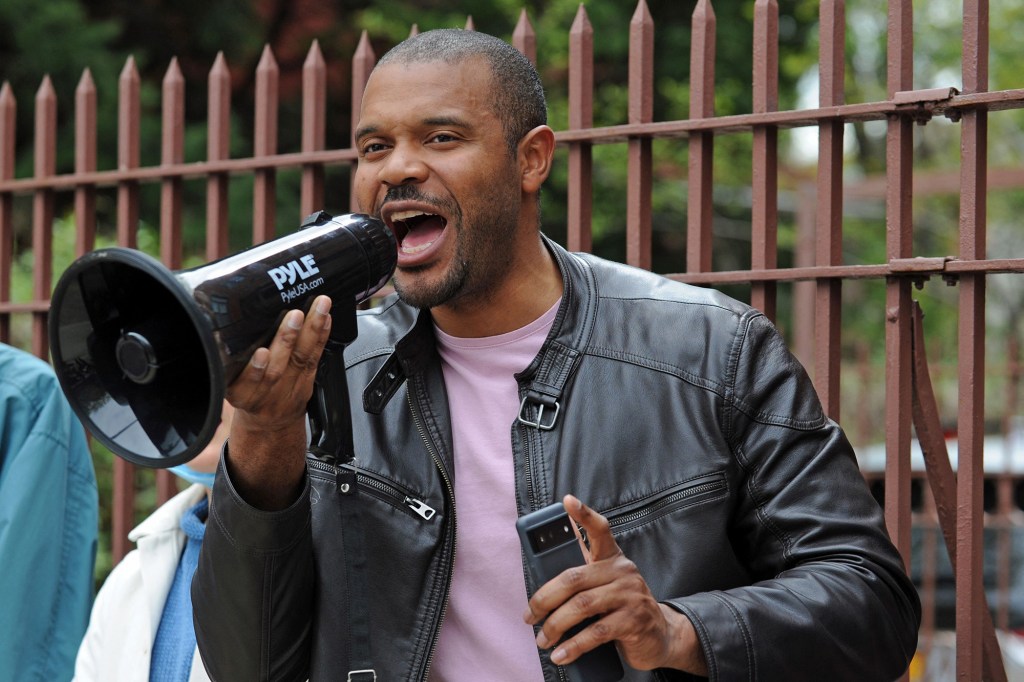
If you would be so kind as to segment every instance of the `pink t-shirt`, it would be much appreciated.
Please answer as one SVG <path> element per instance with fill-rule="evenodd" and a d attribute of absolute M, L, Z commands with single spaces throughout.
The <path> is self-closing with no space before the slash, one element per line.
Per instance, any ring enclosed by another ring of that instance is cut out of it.
<path fill-rule="evenodd" d="M 557 313 L 557 303 L 547 313 L 521 329 L 487 338 L 456 338 L 435 328 L 451 410 L 454 453 L 454 481 L 457 515 L 455 563 L 449 601 L 430 674 L 430 682 L 536 680 L 543 678 L 532 627 L 521 620 L 527 604 L 523 564 L 515 523 L 517 519 L 511 433 L 519 408 L 518 386 L 513 376 L 530 365 L 543 343 Z"/>

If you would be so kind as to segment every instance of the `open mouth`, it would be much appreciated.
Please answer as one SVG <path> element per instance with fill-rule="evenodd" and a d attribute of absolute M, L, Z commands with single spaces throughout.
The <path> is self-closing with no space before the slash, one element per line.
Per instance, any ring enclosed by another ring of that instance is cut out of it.
<path fill-rule="evenodd" d="M 390 217 L 390 221 L 393 227 L 400 251 L 406 254 L 415 254 L 426 250 L 437 240 L 444 231 L 447 224 L 446 219 L 439 215 L 415 210 L 394 212 Z"/>

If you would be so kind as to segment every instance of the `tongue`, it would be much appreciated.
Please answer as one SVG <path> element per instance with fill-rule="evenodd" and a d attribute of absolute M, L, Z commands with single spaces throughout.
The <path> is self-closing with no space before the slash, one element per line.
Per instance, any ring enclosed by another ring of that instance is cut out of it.
<path fill-rule="evenodd" d="M 409 231 L 404 238 L 401 245 L 402 249 L 406 251 L 422 249 L 429 245 L 437 239 L 443 231 L 445 226 L 444 220 L 437 216 L 433 216 L 416 222 L 415 224 L 409 226 Z"/>

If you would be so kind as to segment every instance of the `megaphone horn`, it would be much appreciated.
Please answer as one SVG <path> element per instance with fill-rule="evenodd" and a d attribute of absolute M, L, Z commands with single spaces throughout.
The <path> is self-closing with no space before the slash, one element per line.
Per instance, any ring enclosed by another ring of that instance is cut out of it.
<path fill-rule="evenodd" d="M 343 311 L 372 296 L 390 279 L 397 261 L 395 236 L 381 221 L 363 214 L 350 214 L 334 218 L 321 211 L 307 218 L 298 231 L 194 269 L 172 272 L 152 257 L 133 249 L 111 248 L 91 252 L 73 262 L 58 281 L 52 296 L 49 331 L 54 367 L 64 393 L 84 425 L 100 442 L 128 461 L 150 467 L 171 467 L 192 460 L 210 441 L 220 421 L 225 388 L 241 372 L 255 350 L 270 343 L 284 313 L 293 308 L 307 309 L 314 297 L 327 293 Z"/>

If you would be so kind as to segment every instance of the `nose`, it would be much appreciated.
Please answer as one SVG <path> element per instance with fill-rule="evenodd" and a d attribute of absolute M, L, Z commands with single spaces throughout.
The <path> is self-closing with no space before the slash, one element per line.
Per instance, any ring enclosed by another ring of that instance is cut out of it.
<path fill-rule="evenodd" d="M 428 168 L 418 152 L 414 145 L 407 143 L 395 145 L 380 168 L 379 177 L 381 183 L 388 186 L 396 186 L 424 182 L 428 174 Z"/>

